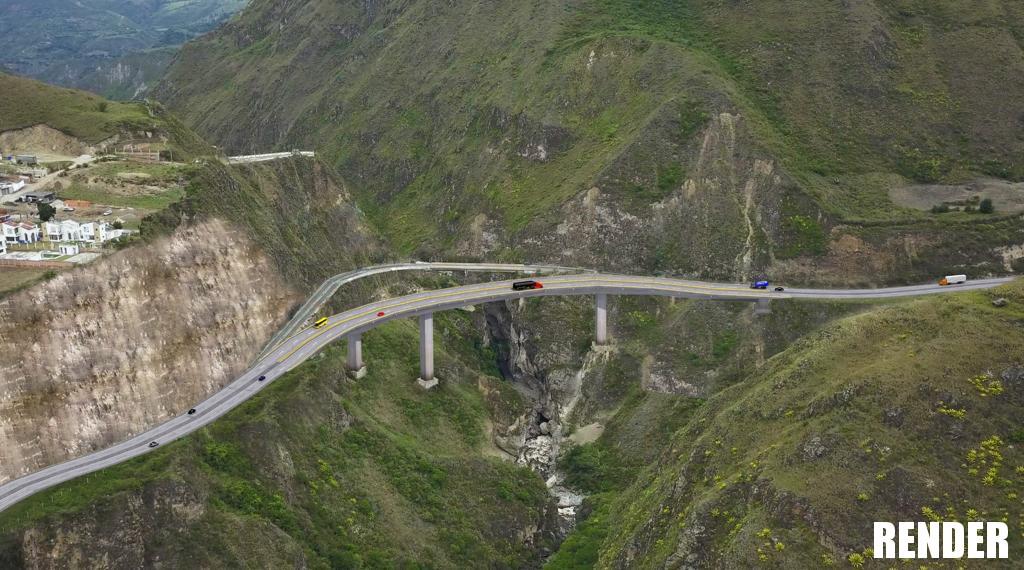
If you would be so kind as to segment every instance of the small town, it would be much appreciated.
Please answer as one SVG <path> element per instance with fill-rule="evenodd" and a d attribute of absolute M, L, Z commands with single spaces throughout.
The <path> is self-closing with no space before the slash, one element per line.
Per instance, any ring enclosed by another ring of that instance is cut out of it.
<path fill-rule="evenodd" d="M 90 262 L 111 250 L 113 245 L 133 233 L 124 227 L 124 220 L 113 216 L 112 208 L 85 200 L 59 198 L 51 188 L 57 184 L 56 177 L 68 174 L 64 168 L 52 171 L 41 163 L 36 155 L 5 155 L 0 162 L 0 224 L 3 238 L 0 242 L 0 267 L 12 267 L 44 269 L 59 269 Z M 75 160 L 66 169 L 80 168 L 92 161 L 92 157 L 84 157 L 81 161 Z"/>

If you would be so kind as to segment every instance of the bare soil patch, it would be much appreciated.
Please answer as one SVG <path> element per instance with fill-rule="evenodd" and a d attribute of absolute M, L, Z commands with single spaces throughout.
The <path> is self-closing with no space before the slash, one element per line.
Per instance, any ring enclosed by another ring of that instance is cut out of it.
<path fill-rule="evenodd" d="M 892 201 L 898 205 L 921 210 L 929 210 L 944 203 L 950 204 L 969 200 L 974 197 L 990 198 L 997 212 L 1017 212 L 1024 211 L 1024 183 L 1015 183 L 998 179 L 983 178 L 956 185 L 925 184 L 896 187 L 892 188 L 889 194 Z"/>

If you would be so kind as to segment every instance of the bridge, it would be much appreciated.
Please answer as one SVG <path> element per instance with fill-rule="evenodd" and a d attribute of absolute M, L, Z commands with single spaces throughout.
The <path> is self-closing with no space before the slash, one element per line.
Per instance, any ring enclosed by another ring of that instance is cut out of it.
<path fill-rule="evenodd" d="M 433 316 L 435 312 L 482 303 L 546 296 L 587 295 L 595 298 L 594 344 L 608 344 L 607 305 L 608 295 L 652 295 L 684 298 L 752 302 L 764 310 L 771 301 L 785 299 L 888 299 L 985 289 L 1007 282 L 1013 278 L 983 279 L 951 287 L 941 287 L 935 284 L 874 289 L 814 289 L 794 288 L 781 291 L 753 290 L 743 285 L 694 281 L 670 278 L 584 273 L 544 277 L 542 289 L 513 290 L 511 279 L 423 292 L 372 303 L 331 316 L 324 326 L 304 328 L 274 343 L 268 352 L 243 374 L 196 407 L 194 415 L 184 413 L 136 436 L 103 450 L 52 466 L 0 485 L 0 511 L 33 494 L 60 483 L 125 461 L 151 451 L 150 442 L 166 443 L 178 439 L 211 423 L 250 398 L 261 389 L 314 355 L 326 345 L 341 339 L 348 341 L 347 367 L 352 377 L 361 378 L 366 371 L 362 356 L 362 334 L 394 319 L 417 318 L 420 332 L 420 370 L 416 383 L 428 389 L 439 384 L 434 372 Z M 424 269 L 434 269 L 445 264 L 415 264 Z"/>

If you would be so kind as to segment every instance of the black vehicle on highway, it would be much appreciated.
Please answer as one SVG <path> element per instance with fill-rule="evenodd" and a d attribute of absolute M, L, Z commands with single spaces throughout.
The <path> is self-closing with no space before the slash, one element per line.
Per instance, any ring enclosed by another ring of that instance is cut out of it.
<path fill-rule="evenodd" d="M 154 448 L 158 446 L 159 444 L 158 442 L 154 441 L 153 441 L 148 444 L 149 449 L 150 448 Z"/>
<path fill-rule="evenodd" d="M 521 291 L 525 290 L 540 289 L 544 287 L 539 281 L 531 280 L 526 280 L 524 281 L 518 281 L 513 283 L 512 289 L 515 291 Z"/>

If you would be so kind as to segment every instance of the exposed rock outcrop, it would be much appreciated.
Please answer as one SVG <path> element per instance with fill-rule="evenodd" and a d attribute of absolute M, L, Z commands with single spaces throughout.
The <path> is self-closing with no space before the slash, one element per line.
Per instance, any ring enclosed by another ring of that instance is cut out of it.
<path fill-rule="evenodd" d="M 7 298 L 0 305 L 0 482 L 112 444 L 181 412 L 223 386 L 244 369 L 283 320 L 298 295 L 284 283 L 270 260 L 244 234 L 215 219 L 180 229 L 145 248 L 138 247 L 120 252 L 91 266 L 60 275 L 46 283 Z"/>

